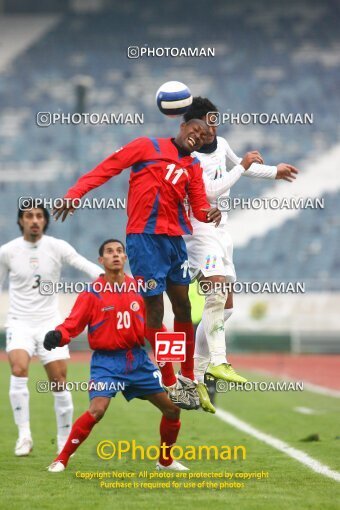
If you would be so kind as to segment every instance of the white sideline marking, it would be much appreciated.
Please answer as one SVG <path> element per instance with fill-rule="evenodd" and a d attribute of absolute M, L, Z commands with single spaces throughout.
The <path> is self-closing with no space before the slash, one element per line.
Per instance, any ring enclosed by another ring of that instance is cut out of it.
<path fill-rule="evenodd" d="M 307 415 L 311 415 L 320 414 L 320 412 L 310 408 L 306 407 L 297 407 L 293 408 L 294 411 L 299 413 Z"/>
<path fill-rule="evenodd" d="M 319 394 L 333 397 L 338 398 L 340 398 L 340 391 L 338 390 L 332 389 L 317 385 L 308 382 L 304 382 L 304 389 L 311 392 Z"/>
<path fill-rule="evenodd" d="M 258 440 L 263 442 L 305 465 L 315 472 L 339 482 L 340 482 L 340 472 L 335 471 L 325 465 L 314 459 L 304 452 L 290 446 L 286 443 L 268 434 L 264 433 L 238 418 L 232 414 L 221 409 L 216 409 L 216 416 L 226 423 L 254 437 Z"/>

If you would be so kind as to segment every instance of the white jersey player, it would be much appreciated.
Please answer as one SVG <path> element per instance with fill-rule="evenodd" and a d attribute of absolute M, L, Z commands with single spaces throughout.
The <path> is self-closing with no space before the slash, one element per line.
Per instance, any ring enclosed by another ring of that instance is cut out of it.
<path fill-rule="evenodd" d="M 193 235 L 184 236 L 187 247 L 191 277 L 199 279 L 201 290 L 205 289 L 205 304 L 201 321 L 196 331 L 195 354 L 195 377 L 198 382 L 198 391 L 203 409 L 209 412 L 215 412 L 208 395 L 204 382 L 205 373 L 215 378 L 241 383 L 246 383 L 246 379 L 237 374 L 226 358 L 225 323 L 233 313 L 233 292 L 226 292 L 225 283 L 235 283 L 236 276 L 233 260 L 233 243 L 227 228 L 228 213 L 225 209 L 222 213 L 222 220 L 217 228 L 209 224 L 198 222 L 191 214 L 190 218 L 193 228 Z M 216 128 L 211 121 L 217 109 L 207 98 L 195 97 L 191 106 L 184 116 L 185 121 L 195 118 L 206 120 L 209 126 L 209 137 L 199 152 L 193 153 L 201 162 L 207 195 L 212 207 L 217 207 L 229 197 L 231 188 L 242 175 L 271 179 L 294 180 L 297 168 L 284 163 L 274 166 L 264 165 L 262 157 L 257 151 L 249 152 L 241 159 L 234 153 L 225 139 L 216 135 Z"/>
<path fill-rule="evenodd" d="M 30 427 L 29 411 L 28 370 L 30 361 L 33 355 L 37 355 L 44 366 L 49 380 L 60 384 L 53 393 L 57 424 L 57 448 L 61 450 L 67 438 L 72 424 L 73 410 L 72 398 L 70 392 L 61 388 L 66 381 L 66 359 L 70 358 L 67 346 L 51 352 L 42 347 L 46 332 L 61 322 L 58 306 L 58 296 L 52 292 L 48 295 L 48 284 L 44 283 L 43 289 L 40 282 L 48 282 L 52 285 L 60 281 L 61 268 L 66 264 L 86 273 L 92 281 L 102 272 L 101 268 L 77 253 L 71 245 L 64 241 L 44 234 L 49 224 L 49 214 L 47 210 L 32 203 L 32 209 L 19 210 L 18 223 L 23 235 L 1 246 L 0 251 L 0 289 L 9 274 L 9 309 L 6 324 L 6 349 L 11 368 L 10 390 L 9 394 L 15 422 L 18 428 L 19 435 L 14 452 L 18 456 L 29 455 L 33 445 Z"/>

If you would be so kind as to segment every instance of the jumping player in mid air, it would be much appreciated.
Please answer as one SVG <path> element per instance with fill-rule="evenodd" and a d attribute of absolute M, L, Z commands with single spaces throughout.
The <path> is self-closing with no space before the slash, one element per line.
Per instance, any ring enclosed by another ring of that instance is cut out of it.
<path fill-rule="evenodd" d="M 40 283 L 46 282 L 51 286 L 60 280 L 60 272 L 65 265 L 69 265 L 85 273 L 93 280 L 101 273 L 101 268 L 77 253 L 73 247 L 63 240 L 52 237 L 45 234 L 49 224 L 49 212 L 34 200 L 18 210 L 18 225 L 23 235 L 1 246 L 0 251 L 0 289 L 8 273 L 9 277 L 9 309 L 6 326 L 6 349 L 11 369 L 9 397 L 19 435 L 15 448 L 15 456 L 27 456 L 33 447 L 30 423 L 28 379 L 29 364 L 34 353 L 39 357 L 51 382 L 56 382 L 60 384 L 53 394 L 57 425 L 57 450 L 61 450 L 66 440 L 72 423 L 73 409 L 71 392 L 61 389 L 66 380 L 66 360 L 70 357 L 67 346 L 55 352 L 48 352 L 43 346 L 45 332 L 59 323 L 61 319 L 58 308 L 58 298 L 56 293 L 44 293 Z"/>
<path fill-rule="evenodd" d="M 228 212 L 223 210 L 222 219 L 217 229 L 199 222 L 191 215 L 190 219 L 193 227 L 193 235 L 184 237 L 188 251 L 190 271 L 192 278 L 216 286 L 216 291 L 206 295 L 202 319 L 196 330 L 195 361 L 195 377 L 198 381 L 197 387 L 203 409 L 209 412 L 215 412 L 208 395 L 204 382 L 205 372 L 214 378 L 243 384 L 247 380 L 236 373 L 226 357 L 225 326 L 233 311 L 233 292 L 226 292 L 225 283 L 234 283 L 236 276 L 233 260 L 233 246 L 227 224 Z M 291 182 L 295 179 L 298 171 L 294 166 L 284 163 L 273 166 L 264 165 L 262 157 L 257 151 L 248 152 L 243 158 L 237 156 L 224 138 L 217 136 L 217 128 L 212 121 L 218 111 L 215 105 L 206 98 L 194 97 L 192 104 L 184 115 L 184 120 L 187 122 L 194 118 L 205 120 L 209 126 L 209 132 L 205 145 L 193 152 L 192 156 L 198 158 L 203 169 L 203 175 L 208 198 L 212 207 L 217 206 L 219 198 L 229 197 L 230 189 L 242 175 L 252 177 L 271 179 L 281 179 Z"/>
<path fill-rule="evenodd" d="M 194 381 L 193 361 L 194 347 L 194 335 L 188 291 L 190 279 L 188 268 L 187 252 L 182 234 L 191 234 L 192 228 L 184 207 L 184 200 L 188 196 L 193 215 L 198 221 L 219 224 L 221 212 L 215 207 L 210 207 L 206 194 L 199 161 L 189 155 L 204 145 L 208 127 L 204 121 L 194 119 L 182 124 L 176 138 L 139 138 L 122 147 L 101 163 L 92 171 L 82 176 L 74 186 L 69 189 L 61 206 L 53 212 L 57 220 L 61 215 L 63 222 L 69 212 L 73 212 L 71 199 L 80 198 L 93 189 L 103 184 L 127 168 L 131 167 L 128 198 L 127 249 L 132 274 L 137 279 L 141 279 L 147 284 L 147 290 L 143 293 L 146 309 L 146 336 L 154 350 L 156 334 L 163 330 L 162 324 L 164 313 L 163 292 L 166 291 L 171 302 L 174 315 L 174 331 L 186 333 L 186 361 L 181 363 L 181 374 L 176 378 L 171 363 L 166 363 L 162 368 L 163 381 L 173 402 L 186 409 L 196 409 L 200 404 Z"/>
<path fill-rule="evenodd" d="M 88 341 L 94 352 L 92 356 L 90 380 L 90 408 L 76 420 L 63 450 L 48 468 L 50 472 L 62 472 L 67 465 L 70 457 L 88 436 L 94 426 L 104 415 L 111 401 L 120 388 L 127 401 L 137 397 L 148 400 L 163 413 L 160 426 L 161 444 L 161 454 L 156 466 L 157 470 L 171 470 L 184 471 L 189 469 L 172 459 L 170 448 L 176 441 L 180 427 L 180 410 L 168 397 L 161 386 L 161 374 L 155 365 L 151 362 L 142 346 L 144 342 L 144 303 L 138 291 L 137 282 L 124 273 L 124 265 L 127 259 L 123 243 L 115 239 L 108 239 L 99 248 L 99 262 L 104 266 L 105 274 L 101 275 L 90 290 L 79 295 L 69 316 L 62 324 L 46 334 L 44 345 L 46 349 L 61 349 L 88 326 Z"/>

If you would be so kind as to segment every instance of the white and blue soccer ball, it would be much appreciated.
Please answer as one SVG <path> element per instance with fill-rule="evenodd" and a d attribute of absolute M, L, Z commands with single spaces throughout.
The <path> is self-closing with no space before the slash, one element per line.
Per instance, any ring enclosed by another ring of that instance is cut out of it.
<path fill-rule="evenodd" d="M 157 91 L 156 95 L 156 99 L 157 105 L 160 111 L 164 114 L 171 117 L 175 117 L 183 115 L 191 104 L 193 99 L 192 95 L 189 88 L 184 84 L 180 82 L 176 81 L 170 81 L 161 85 Z"/>

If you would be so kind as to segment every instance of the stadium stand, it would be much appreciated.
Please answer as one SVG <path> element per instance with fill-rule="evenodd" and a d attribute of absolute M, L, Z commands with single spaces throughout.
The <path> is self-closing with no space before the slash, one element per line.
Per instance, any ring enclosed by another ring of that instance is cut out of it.
<path fill-rule="evenodd" d="M 154 106 L 154 94 L 160 83 L 174 78 L 187 83 L 195 95 L 209 96 L 224 112 L 314 113 L 313 125 L 223 125 L 219 133 L 226 137 L 238 155 L 255 148 L 260 150 L 268 163 L 289 162 L 297 166 L 308 156 L 313 158 L 328 151 L 339 140 L 339 88 L 340 78 L 339 55 L 340 37 L 334 10 L 340 9 L 336 1 L 288 3 L 283 10 L 280 1 L 260 0 L 262 16 L 255 15 L 259 5 L 248 0 L 235 5 L 216 0 L 208 24 L 204 12 L 207 4 L 202 1 L 186 1 L 178 24 L 178 13 L 171 3 L 165 3 L 157 18 L 152 0 L 145 0 L 132 36 L 130 30 L 131 2 L 117 3 L 105 12 L 83 13 L 61 15 L 42 30 L 39 36 L 6 61 L 0 73 L 0 152 L 1 244 L 13 238 L 18 196 L 61 196 L 76 178 L 123 144 L 137 136 L 160 135 L 168 136 L 177 132 L 178 120 L 164 118 Z M 330 212 L 339 211 L 339 192 L 325 194 L 327 208 L 321 212 L 305 211 L 259 237 L 250 239 L 247 245 L 236 250 L 235 258 L 240 278 L 289 280 L 296 277 L 310 279 L 314 289 L 329 288 L 332 271 L 339 266 L 339 224 L 330 221 Z M 51 234 L 69 240 L 85 255 L 93 259 L 101 239 L 114 235 L 124 239 L 126 218 L 124 210 L 82 210 L 65 223 L 51 226 Z M 76 112 L 76 84 L 85 77 L 90 78 L 85 104 L 87 112 L 144 112 L 144 125 L 84 126 L 55 125 L 43 128 L 34 123 L 38 111 Z M 216 47 L 216 57 L 204 59 L 145 58 L 134 61 L 125 57 L 128 46 L 135 45 L 189 47 L 202 46 L 202 36 L 206 47 Z M 255 197 L 272 188 L 273 182 L 241 178 L 233 190 L 233 196 Z M 128 171 L 92 194 L 99 197 L 126 196 Z M 293 21 L 296 28 L 286 37 L 285 25 Z M 188 23 L 194 6 L 195 24 Z M 332 282 L 332 288 L 340 290 L 340 282 Z M 87 229 L 91 219 L 96 228 Z M 220 33 L 226 33 L 222 43 Z"/>

